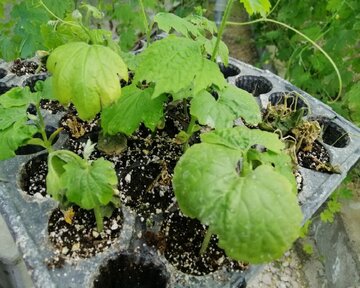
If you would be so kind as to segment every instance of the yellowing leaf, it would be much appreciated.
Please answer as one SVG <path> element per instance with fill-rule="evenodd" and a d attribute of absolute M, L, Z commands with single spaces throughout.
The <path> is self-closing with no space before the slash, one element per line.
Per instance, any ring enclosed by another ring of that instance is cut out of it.
<path fill-rule="evenodd" d="M 72 224 L 72 220 L 75 214 L 75 213 L 72 207 L 70 207 L 70 208 L 63 212 L 65 222 L 69 224 Z"/>
<path fill-rule="evenodd" d="M 246 10 L 249 15 L 254 15 L 252 14 L 260 13 L 261 16 L 265 17 L 268 12 L 270 11 L 271 5 L 270 1 L 268 0 L 240 0 L 241 3 L 243 3 Z"/>
<path fill-rule="evenodd" d="M 121 94 L 120 79 L 128 80 L 127 68 L 121 57 L 109 48 L 101 45 L 91 45 L 81 42 L 73 42 L 61 46 L 55 49 L 50 55 L 47 62 L 47 68 L 53 75 L 52 85 L 55 98 L 63 104 L 73 103 L 79 113 L 79 117 L 84 120 L 92 119 L 104 107 L 108 106 L 119 98 Z"/>

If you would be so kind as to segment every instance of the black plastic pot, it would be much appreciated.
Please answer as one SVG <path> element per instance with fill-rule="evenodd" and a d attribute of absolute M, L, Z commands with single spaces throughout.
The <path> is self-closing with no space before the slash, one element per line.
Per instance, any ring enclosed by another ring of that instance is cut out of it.
<path fill-rule="evenodd" d="M 62 267 L 53 269 L 47 267 L 46 260 L 54 256 L 47 232 L 47 223 L 51 213 L 58 205 L 50 198 L 37 199 L 27 196 L 21 189 L 21 171 L 24 164 L 42 152 L 28 155 L 19 155 L 13 159 L 0 162 L 0 210 L 22 255 L 35 287 L 125 287 L 201 287 L 236 288 L 245 287 L 248 280 L 261 269 L 261 266 L 251 266 L 244 272 L 234 272 L 222 269 L 203 276 L 193 276 L 182 272 L 173 267 L 165 257 L 155 249 L 148 246 L 141 236 L 147 231 L 146 225 L 134 211 L 123 205 L 124 224 L 117 242 L 109 249 L 91 258 L 74 261 L 66 261 Z M 268 102 L 280 103 L 284 94 L 298 93 L 301 100 L 297 102 L 308 109 L 306 117 L 319 119 L 324 128 L 324 132 L 322 144 L 329 153 L 331 164 L 339 166 L 341 174 L 328 174 L 300 167 L 299 170 L 303 177 L 303 188 L 299 195 L 305 221 L 310 218 L 341 182 L 360 156 L 360 129 L 337 114 L 329 107 L 291 84 L 268 71 L 258 69 L 232 58 L 229 67 L 220 66 L 229 82 L 253 94 L 264 109 Z M 8 72 L 9 64 L 0 62 L 0 68 L 6 74 L 0 81 L 8 85 L 34 84 L 28 76 L 16 76 Z M 47 124 L 56 127 L 61 116 L 44 112 Z M 55 148 L 60 148 L 67 138 L 61 134 Z M 289 103 L 289 107 L 296 109 L 294 102 Z M 161 214 L 157 225 L 161 225 Z"/>

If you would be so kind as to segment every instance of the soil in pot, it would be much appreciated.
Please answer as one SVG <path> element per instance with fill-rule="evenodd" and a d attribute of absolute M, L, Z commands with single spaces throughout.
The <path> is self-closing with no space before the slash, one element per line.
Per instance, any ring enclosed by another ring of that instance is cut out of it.
<path fill-rule="evenodd" d="M 33 61 L 30 61 L 18 59 L 16 60 L 15 60 L 13 64 L 10 68 L 10 71 L 18 76 L 28 75 L 30 74 L 34 74 L 36 73 L 38 68 L 38 64 L 37 63 Z M 39 72 L 46 72 L 46 70 L 45 66 L 42 66 Z"/>
<path fill-rule="evenodd" d="M 305 168 L 306 168 L 322 172 L 330 172 L 324 167 L 329 165 L 330 163 L 330 157 L 329 153 L 326 149 L 320 142 L 316 141 L 312 144 L 312 149 L 308 151 L 300 150 L 297 154 L 297 160 L 299 165 Z"/>
<path fill-rule="evenodd" d="M 153 235 L 148 232 L 145 235 L 147 244 L 155 247 L 163 253 L 169 262 L 179 270 L 185 273 L 199 276 L 208 274 L 215 271 L 224 266 L 229 270 L 246 270 L 247 264 L 231 260 L 226 256 L 224 251 L 217 246 L 217 237 L 213 235 L 205 252 L 200 254 L 202 243 L 206 233 L 206 227 L 197 220 L 189 218 L 177 211 L 167 215 L 159 235 Z"/>
<path fill-rule="evenodd" d="M 20 186 L 23 191 L 30 196 L 34 196 L 36 198 L 40 199 L 46 197 L 50 197 L 46 192 L 46 176 L 48 171 L 47 158 L 48 154 L 46 153 L 33 158 L 24 165 L 21 171 L 21 175 Z"/>
<path fill-rule="evenodd" d="M 64 258 L 69 258 L 74 259 L 91 257 L 98 253 L 103 251 L 111 246 L 119 235 L 122 226 L 123 218 L 122 213 L 120 209 L 115 209 L 111 217 L 109 218 L 104 218 L 104 228 L 102 232 L 97 232 L 95 217 L 92 211 L 88 211 L 75 206 L 64 212 L 59 209 L 55 209 L 49 218 L 48 229 L 49 238 L 55 248 L 55 254 L 60 255 Z"/>

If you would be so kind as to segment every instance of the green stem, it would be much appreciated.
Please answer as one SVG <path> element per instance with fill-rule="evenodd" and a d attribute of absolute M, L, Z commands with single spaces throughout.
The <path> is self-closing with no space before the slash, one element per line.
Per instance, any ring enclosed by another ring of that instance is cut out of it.
<path fill-rule="evenodd" d="M 267 15 L 267 17 L 269 17 L 277 7 L 280 2 L 280 0 L 278 0 L 271 10 Z"/>
<path fill-rule="evenodd" d="M 333 103 L 340 99 L 342 91 L 342 79 L 339 70 L 334 62 L 330 56 L 315 42 L 307 36 L 296 29 L 286 24 L 272 19 L 262 18 L 260 19 L 254 20 L 252 21 L 239 23 L 237 22 L 227 22 L 227 24 L 231 25 L 240 26 L 253 24 L 261 22 L 268 22 L 276 24 L 284 27 L 296 33 L 305 39 L 309 42 L 315 47 L 326 57 L 333 67 L 337 75 L 339 83 L 339 88 L 338 95 L 331 101 L 328 103 Z"/>
<path fill-rule="evenodd" d="M 93 209 L 96 221 L 98 233 L 99 231 L 100 233 L 103 229 L 103 218 L 101 212 L 100 207 L 96 207 Z"/>
<path fill-rule="evenodd" d="M 62 23 L 65 24 L 78 27 L 82 27 L 79 25 L 75 24 L 71 22 L 65 21 L 64 20 L 60 18 L 56 15 L 44 4 L 42 0 L 39 0 L 39 2 L 47 12 L 51 15 L 56 19 Z"/>
<path fill-rule="evenodd" d="M 147 41 L 146 45 L 147 47 L 150 43 L 150 38 L 151 30 L 148 19 L 146 13 L 145 8 L 143 2 L 143 0 L 139 0 L 139 5 L 140 3 L 141 10 L 143 21 L 144 26 L 146 33 L 146 37 Z"/>
<path fill-rule="evenodd" d="M 206 251 L 209 245 L 212 235 L 212 233 L 210 229 L 207 229 L 206 233 L 201 246 L 200 251 L 200 255 L 203 255 Z"/>
<path fill-rule="evenodd" d="M 193 133 L 193 127 L 194 127 L 196 123 L 196 119 L 197 120 L 195 116 L 191 116 L 190 122 L 187 128 L 187 129 L 186 133 L 192 135 Z"/>
<path fill-rule="evenodd" d="M 247 150 L 244 154 L 243 152 L 241 163 L 242 167 L 241 166 L 240 176 L 243 177 L 247 176 L 252 170 L 252 165 L 251 161 L 248 161 Z"/>
<path fill-rule="evenodd" d="M 225 29 L 225 27 L 227 23 L 227 19 L 229 18 L 231 10 L 234 0 L 228 0 L 225 10 L 219 30 L 216 41 L 215 46 L 212 53 L 211 57 L 211 61 L 215 61 L 216 56 L 218 51 L 221 39 Z"/>
<path fill-rule="evenodd" d="M 90 42 L 94 42 L 92 37 L 89 31 L 85 26 L 81 24 L 79 25 L 72 22 L 66 21 L 60 18 L 56 15 L 44 4 L 42 0 L 39 0 L 39 2 L 47 12 L 51 15 L 56 19 L 62 23 L 68 25 L 80 28 L 82 28 L 87 35 L 89 36 Z"/>
<path fill-rule="evenodd" d="M 40 104 L 40 102 L 39 102 L 35 105 L 38 118 L 38 127 L 40 131 L 43 141 L 45 147 L 48 151 L 50 153 L 53 151 L 51 143 L 48 138 L 46 132 L 46 127 L 44 119 L 41 113 Z"/>

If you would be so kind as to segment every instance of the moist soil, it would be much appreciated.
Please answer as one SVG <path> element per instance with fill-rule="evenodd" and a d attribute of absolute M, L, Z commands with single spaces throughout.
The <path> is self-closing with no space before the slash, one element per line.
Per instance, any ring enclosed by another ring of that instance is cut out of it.
<path fill-rule="evenodd" d="M 54 210 L 49 219 L 48 228 L 49 239 L 55 248 L 55 253 L 62 258 L 69 258 L 74 259 L 90 257 L 109 248 L 113 244 L 120 233 L 123 220 L 121 209 L 115 209 L 110 218 L 105 218 L 103 222 L 104 228 L 102 232 L 97 232 L 95 217 L 92 211 L 88 211 L 74 206 L 73 209 L 70 213 L 74 212 L 73 216 L 66 216 L 69 211 L 64 213 L 59 209 Z M 56 264 L 56 257 L 47 262 L 50 267 Z"/>
<path fill-rule="evenodd" d="M 303 167 L 306 168 L 322 172 L 328 172 L 330 171 L 322 167 L 323 165 L 328 166 L 330 163 L 330 156 L 328 152 L 324 146 L 317 141 L 315 141 L 312 146 L 312 149 L 308 151 L 300 150 L 297 155 L 298 164 Z"/>
<path fill-rule="evenodd" d="M 38 72 L 46 72 L 46 69 L 44 64 L 43 67 L 41 67 L 40 71 L 37 71 L 39 65 L 35 62 L 34 61 L 30 61 L 18 59 L 17 60 L 16 59 L 11 67 L 10 66 L 10 71 L 18 76 L 28 75 L 30 74 L 34 74 Z"/>
<path fill-rule="evenodd" d="M 185 273 L 199 276 L 208 274 L 217 270 L 222 266 L 231 271 L 238 270 L 245 270 L 248 264 L 230 260 L 222 249 L 217 246 L 218 238 L 213 234 L 207 248 L 203 254 L 200 254 L 201 246 L 207 230 L 207 227 L 201 224 L 198 220 L 189 218 L 181 214 L 180 210 L 176 212 L 169 214 L 162 227 L 161 233 L 162 237 L 157 238 L 146 236 L 155 242 L 155 246 L 163 252 L 168 261 L 174 265 L 179 270 Z M 148 242 L 152 243 L 149 239 Z"/>

